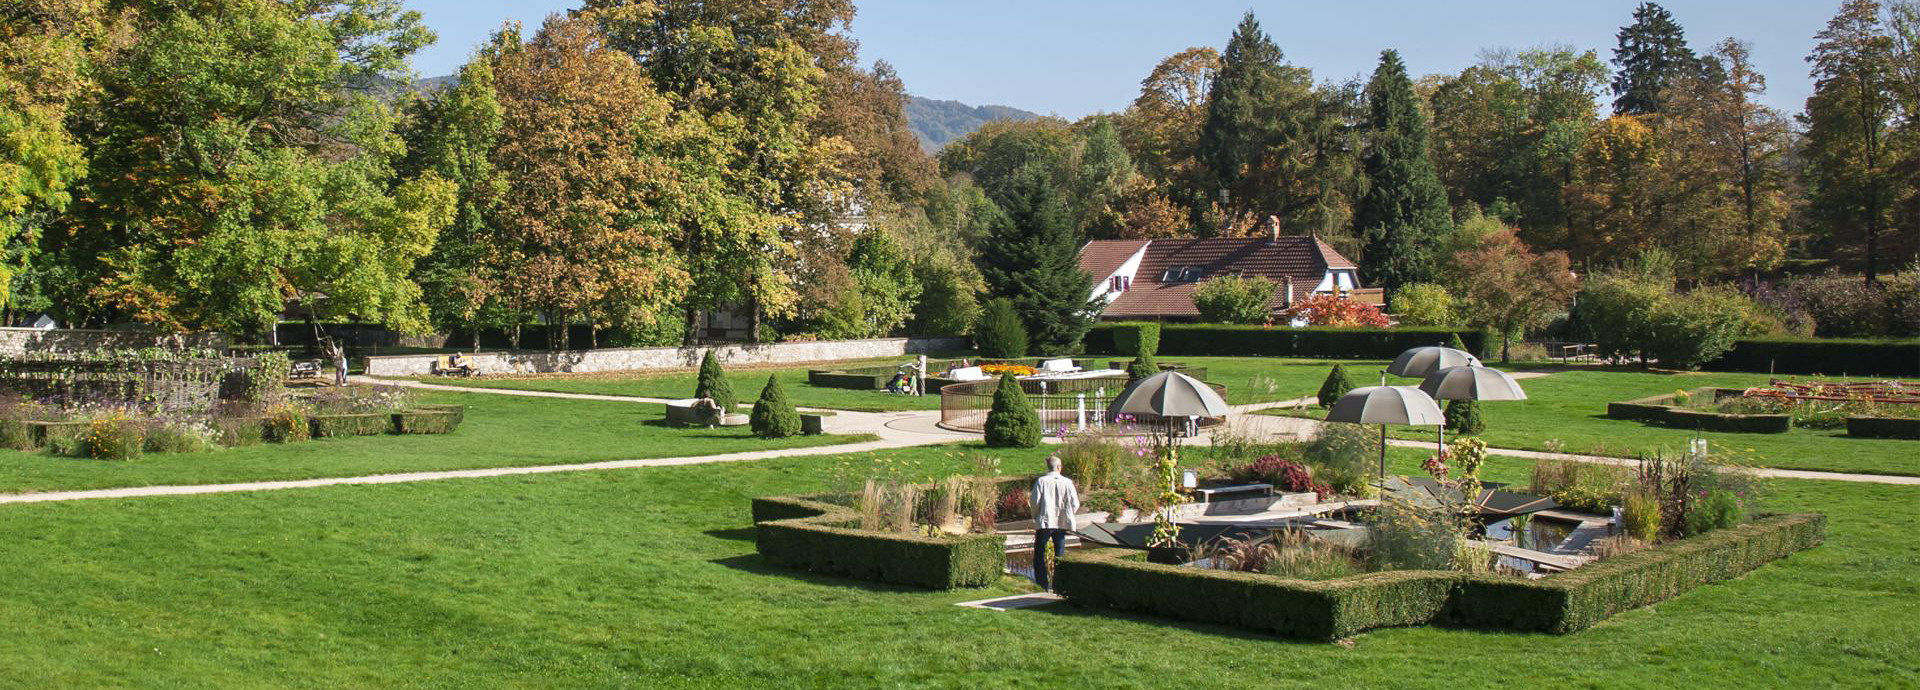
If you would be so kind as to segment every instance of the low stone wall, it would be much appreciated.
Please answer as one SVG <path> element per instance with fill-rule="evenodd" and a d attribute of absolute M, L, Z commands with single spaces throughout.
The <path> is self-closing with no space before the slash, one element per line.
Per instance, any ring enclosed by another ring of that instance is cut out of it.
<path fill-rule="evenodd" d="M 217 333 L 164 334 L 148 331 L 126 330 L 0 328 L 0 355 L 18 355 L 32 353 L 83 353 L 101 350 L 130 349 L 153 347 L 226 349 L 230 344 L 226 335 Z"/>
<path fill-rule="evenodd" d="M 697 367 L 706 350 L 713 349 L 719 361 L 729 364 L 769 364 L 910 356 L 929 352 L 964 349 L 968 342 L 963 338 L 897 338 L 883 339 L 727 345 L 708 347 L 662 347 L 553 352 L 485 352 L 466 356 L 480 374 L 590 373 Z M 400 377 L 429 375 L 437 355 L 369 356 L 365 373 L 372 376 Z"/>

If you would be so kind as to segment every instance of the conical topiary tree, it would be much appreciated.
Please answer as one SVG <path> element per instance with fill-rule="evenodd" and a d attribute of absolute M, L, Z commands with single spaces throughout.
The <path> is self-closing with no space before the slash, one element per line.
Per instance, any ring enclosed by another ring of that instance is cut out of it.
<path fill-rule="evenodd" d="M 712 398 L 724 414 L 733 414 L 736 408 L 737 398 L 713 350 L 709 349 L 704 355 L 699 372 L 694 398 Z"/>
<path fill-rule="evenodd" d="M 1485 422 L 1478 402 L 1473 400 L 1451 400 L 1444 410 L 1445 425 L 1447 429 L 1461 435 L 1476 435 L 1485 431 Z"/>
<path fill-rule="evenodd" d="M 1454 332 L 1449 335 L 1447 347 L 1466 352 L 1471 352 L 1466 347 L 1458 332 Z"/>
<path fill-rule="evenodd" d="M 801 434 L 802 426 L 798 412 L 786 396 L 776 375 L 770 375 L 767 383 L 752 410 L 750 418 L 750 425 L 753 432 L 763 438 L 782 438 Z"/>
<path fill-rule="evenodd" d="M 1342 396 L 1354 388 L 1350 381 L 1342 364 L 1335 364 L 1318 392 L 1317 397 L 1320 406 L 1329 408 Z"/>
<path fill-rule="evenodd" d="M 1042 432 L 1039 418 L 1017 380 L 1011 373 L 1006 373 L 1000 380 L 985 427 L 985 441 L 988 447 L 1006 447 L 1029 448 L 1038 446 L 1041 440 Z"/>
<path fill-rule="evenodd" d="M 1127 368 L 1128 384 L 1160 373 L 1160 368 L 1151 353 L 1143 352 L 1134 358 Z"/>

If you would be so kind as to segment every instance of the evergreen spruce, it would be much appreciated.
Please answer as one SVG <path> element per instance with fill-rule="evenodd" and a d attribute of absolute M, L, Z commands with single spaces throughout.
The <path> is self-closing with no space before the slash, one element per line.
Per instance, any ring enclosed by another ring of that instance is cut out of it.
<path fill-rule="evenodd" d="M 1310 70 L 1285 64 L 1283 52 L 1262 29 L 1252 12 L 1247 12 L 1234 31 L 1221 57 L 1220 66 L 1207 94 L 1205 115 L 1195 153 L 1205 187 L 1190 212 L 1197 229 L 1203 233 L 1219 232 L 1223 224 L 1244 214 L 1280 216 L 1286 227 L 1302 230 L 1331 229 L 1326 211 L 1329 193 L 1351 185 L 1351 163 L 1343 145 L 1346 123 L 1340 96 L 1316 90 Z"/>
<path fill-rule="evenodd" d="M 1485 422 L 1478 402 L 1473 400 L 1451 400 L 1444 410 L 1444 416 L 1446 428 L 1458 434 L 1467 435 L 1477 435 L 1485 431 Z"/>
<path fill-rule="evenodd" d="M 1709 68 L 1687 45 L 1683 30 L 1667 10 L 1654 3 L 1643 3 L 1633 13 L 1633 23 L 1620 29 L 1612 61 L 1616 68 L 1612 89 L 1616 97 L 1613 105 L 1615 114 L 1636 115 L 1663 112 L 1669 99 L 1669 90 L 1686 77 L 1706 74 Z"/>
<path fill-rule="evenodd" d="M 985 428 L 985 442 L 988 447 L 1005 448 L 1030 448 L 1040 445 L 1042 434 L 1040 421 L 1018 380 L 1009 372 L 1002 377 L 995 393 Z"/>
<path fill-rule="evenodd" d="M 1043 166 L 1029 165 L 1016 172 L 1004 191 L 993 200 L 1003 212 L 992 216 L 980 259 L 982 273 L 993 295 L 1012 300 L 1023 322 L 1032 345 L 1042 351 L 1060 353 L 1077 351 L 1097 312 L 1087 290 L 1093 278 L 1078 267 L 1081 236 L 1072 226 L 1053 183 Z"/>
<path fill-rule="evenodd" d="M 1367 88 L 1369 114 L 1367 123 L 1368 147 L 1362 166 L 1370 185 L 1355 212 L 1355 226 L 1365 240 L 1363 270 L 1366 283 L 1387 289 L 1389 297 L 1402 285 L 1431 281 L 1436 275 L 1435 250 L 1452 231 L 1451 215 L 1446 194 L 1432 162 L 1429 144 L 1429 128 L 1405 66 L 1396 51 L 1386 50 Z"/>
<path fill-rule="evenodd" d="M 996 298 L 987 303 L 974 327 L 973 336 L 975 346 L 983 357 L 999 359 L 1018 359 L 1026 356 L 1028 345 L 1027 330 L 1011 300 L 1004 298 Z"/>
<path fill-rule="evenodd" d="M 1160 373 L 1160 368 L 1152 354 L 1142 352 L 1127 366 L 1128 384 Z"/>
<path fill-rule="evenodd" d="M 763 438 L 783 438 L 801 434 L 802 424 L 797 410 L 784 393 L 777 376 L 770 375 L 767 383 L 752 410 L 750 417 L 750 427 L 755 434 Z"/>
<path fill-rule="evenodd" d="M 719 407 L 723 414 L 733 414 L 736 408 L 737 398 L 713 350 L 709 349 L 704 355 L 698 376 L 694 398 L 711 398 Z"/>
<path fill-rule="evenodd" d="M 1318 392 L 1317 398 L 1320 405 L 1325 408 L 1331 408 L 1336 401 L 1354 388 L 1342 364 L 1335 364 Z"/>

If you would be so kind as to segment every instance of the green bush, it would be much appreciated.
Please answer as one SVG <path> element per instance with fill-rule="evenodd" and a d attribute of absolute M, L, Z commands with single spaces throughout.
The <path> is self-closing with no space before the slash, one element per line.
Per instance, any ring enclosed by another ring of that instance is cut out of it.
<path fill-rule="evenodd" d="M 142 457 L 144 444 L 142 424 L 124 414 L 114 413 L 91 420 L 86 432 L 80 439 L 79 452 L 86 457 L 105 460 L 126 460 Z"/>
<path fill-rule="evenodd" d="M 1343 396 L 1354 388 L 1347 374 L 1343 364 L 1335 364 L 1324 381 L 1317 394 L 1317 400 L 1319 405 L 1324 408 L 1330 408 Z"/>
<path fill-rule="evenodd" d="M 1090 433 L 1084 433 L 1072 437 L 1060 445 L 1056 454 L 1061 460 L 1062 474 L 1074 480 L 1079 490 L 1083 493 L 1116 486 L 1116 480 L 1124 464 L 1132 454 L 1129 450 L 1112 437 Z"/>
<path fill-rule="evenodd" d="M 1156 375 L 1160 372 L 1160 368 L 1151 354 L 1142 354 L 1135 357 L 1126 369 L 1127 373 L 1128 383 L 1132 383 L 1136 381 Z"/>
<path fill-rule="evenodd" d="M 1622 526 L 1629 535 L 1644 542 L 1652 543 L 1660 536 L 1663 519 L 1661 506 L 1657 497 L 1641 491 L 1631 491 L 1622 498 L 1621 517 Z"/>
<path fill-rule="evenodd" d="M 1453 332 L 1448 334 L 1447 347 L 1465 352 L 1472 353 L 1462 341 L 1458 332 Z M 1492 340 L 1483 337 L 1483 341 Z"/>
<path fill-rule="evenodd" d="M 29 426 L 33 427 L 38 446 L 44 448 L 50 453 L 57 456 L 84 456 L 83 439 L 90 427 L 90 423 L 85 421 L 71 421 L 69 422 L 30 422 Z"/>
<path fill-rule="evenodd" d="M 1032 448 L 1038 446 L 1041 440 L 1042 430 L 1038 416 L 1016 378 L 1009 372 L 1003 375 L 997 386 L 985 426 L 985 442 L 988 447 Z"/>
<path fill-rule="evenodd" d="M 708 349 L 704 355 L 699 370 L 694 398 L 711 398 L 719 407 L 723 414 L 733 414 L 737 406 L 737 398 L 726 375 L 712 349 Z"/>
<path fill-rule="evenodd" d="M 462 420 L 461 414 L 444 410 L 416 409 L 391 414 L 393 433 L 404 434 L 443 434 L 450 433 L 457 429 Z"/>
<path fill-rule="evenodd" d="M 1261 324 L 1267 321 L 1271 314 L 1270 306 L 1278 285 L 1266 277 L 1227 275 L 1206 280 L 1193 290 L 1191 298 L 1203 321 L 1227 324 Z"/>
<path fill-rule="evenodd" d="M 1463 435 L 1477 435 L 1485 431 L 1486 423 L 1478 402 L 1474 400 L 1450 400 L 1444 411 L 1445 425 L 1448 430 Z"/>
<path fill-rule="evenodd" d="M 1298 328 L 1211 324 L 1170 324 L 1162 324 L 1157 357 L 1197 356 L 1249 356 L 1351 359 L 1391 359 L 1407 349 L 1445 341 L 1452 335 L 1458 335 L 1468 346 L 1467 351 L 1476 353 L 1482 335 L 1478 331 L 1442 328 L 1405 327 L 1385 329 L 1316 327 Z M 1117 354 L 1114 323 L 1096 324 L 1086 336 L 1086 352 L 1092 354 Z"/>
<path fill-rule="evenodd" d="M 1340 494 L 1361 495 L 1366 493 L 1368 480 L 1375 469 L 1378 438 L 1365 425 L 1335 423 L 1321 425 L 1302 450 L 1302 461 L 1310 467 L 1314 480 L 1327 484 Z"/>
<path fill-rule="evenodd" d="M 1429 283 L 1413 283 L 1401 287 L 1393 296 L 1392 312 L 1400 324 L 1410 326 L 1429 326 L 1444 327 L 1457 325 L 1459 318 L 1454 300 L 1444 287 Z"/>
<path fill-rule="evenodd" d="M 217 417 L 212 422 L 216 442 L 223 447 L 240 447 L 257 445 L 265 441 L 265 419 L 260 417 Z"/>
<path fill-rule="evenodd" d="M 0 417 L 0 448 L 26 451 L 35 449 L 39 445 L 34 433 L 34 428 L 24 420 L 11 417 Z"/>
<path fill-rule="evenodd" d="M 770 563 L 803 570 L 878 582 L 937 589 L 986 586 L 999 580 L 1005 569 L 1005 538 L 991 533 L 933 537 L 855 529 L 860 518 L 852 509 L 816 500 L 821 497 L 764 497 L 753 499 L 752 512 L 755 523 L 757 551 Z"/>
<path fill-rule="evenodd" d="M 185 424 L 158 423 L 150 425 L 146 430 L 144 445 L 144 451 L 158 453 L 184 453 L 205 452 L 213 449 L 214 445 L 207 432 L 195 426 Z"/>
<path fill-rule="evenodd" d="M 1004 298 L 997 298 L 988 301 L 974 327 L 973 336 L 975 346 L 983 357 L 999 359 L 1025 358 L 1028 346 L 1028 336 L 1026 328 L 1011 300 Z"/>
<path fill-rule="evenodd" d="M 270 410 L 267 416 L 265 428 L 265 436 L 270 442 L 281 443 L 304 441 L 310 437 L 311 429 L 304 412 L 296 408 L 283 405 Z"/>
<path fill-rule="evenodd" d="M 327 438 L 386 434 L 393 430 L 394 420 L 392 413 L 360 413 L 358 414 L 342 414 L 312 415 L 309 419 L 311 438 Z"/>
<path fill-rule="evenodd" d="M 801 420 L 795 407 L 787 398 L 776 375 L 770 375 L 767 383 L 752 410 L 750 418 L 750 427 L 757 436 L 768 439 L 789 437 L 801 433 Z"/>
<path fill-rule="evenodd" d="M 241 400 L 258 403 L 276 403 L 284 398 L 286 381 L 291 371 L 291 362 L 286 352 L 276 350 L 259 353 L 254 359 L 254 365 L 241 372 L 243 383 L 239 396 Z"/>
<path fill-rule="evenodd" d="M 1745 515 L 1740 499 L 1731 492 L 1721 489 L 1714 489 L 1707 492 L 1705 496 L 1689 505 L 1681 520 L 1682 534 L 1686 536 L 1693 536 L 1719 529 L 1723 529 L 1735 526 L 1744 521 Z"/>
<path fill-rule="evenodd" d="M 1666 368 L 1693 369 L 1717 358 L 1732 348 L 1736 339 L 1745 334 L 1745 315 L 1751 302 L 1735 291 L 1718 289 L 1702 289 L 1685 295 L 1673 296 L 1658 302 L 1648 317 L 1651 321 L 1643 327 L 1647 340 L 1643 347 L 1646 353 Z"/>
<path fill-rule="evenodd" d="M 1742 338 L 1734 342 L 1729 350 L 1702 367 L 1710 370 L 1789 374 L 1920 376 L 1920 339 L 1887 340 L 1822 338 Z"/>
<path fill-rule="evenodd" d="M 1127 322 L 1113 325 L 1111 330 L 1114 344 L 1114 354 L 1125 356 L 1156 355 L 1158 351 L 1161 329 L 1161 324 L 1154 322 Z"/>

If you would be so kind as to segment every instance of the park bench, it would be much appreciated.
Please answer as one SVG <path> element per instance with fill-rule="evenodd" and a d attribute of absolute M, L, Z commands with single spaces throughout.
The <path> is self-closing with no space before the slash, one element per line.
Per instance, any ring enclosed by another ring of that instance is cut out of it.
<path fill-rule="evenodd" d="M 289 373 L 289 378 L 294 379 L 305 379 L 318 378 L 320 371 L 320 364 L 316 361 L 300 361 L 292 363 Z"/>
<path fill-rule="evenodd" d="M 461 376 L 470 377 L 476 375 L 476 371 L 470 360 L 457 365 L 453 363 L 453 359 L 451 355 L 436 357 L 431 367 L 431 374 L 438 376 Z"/>

